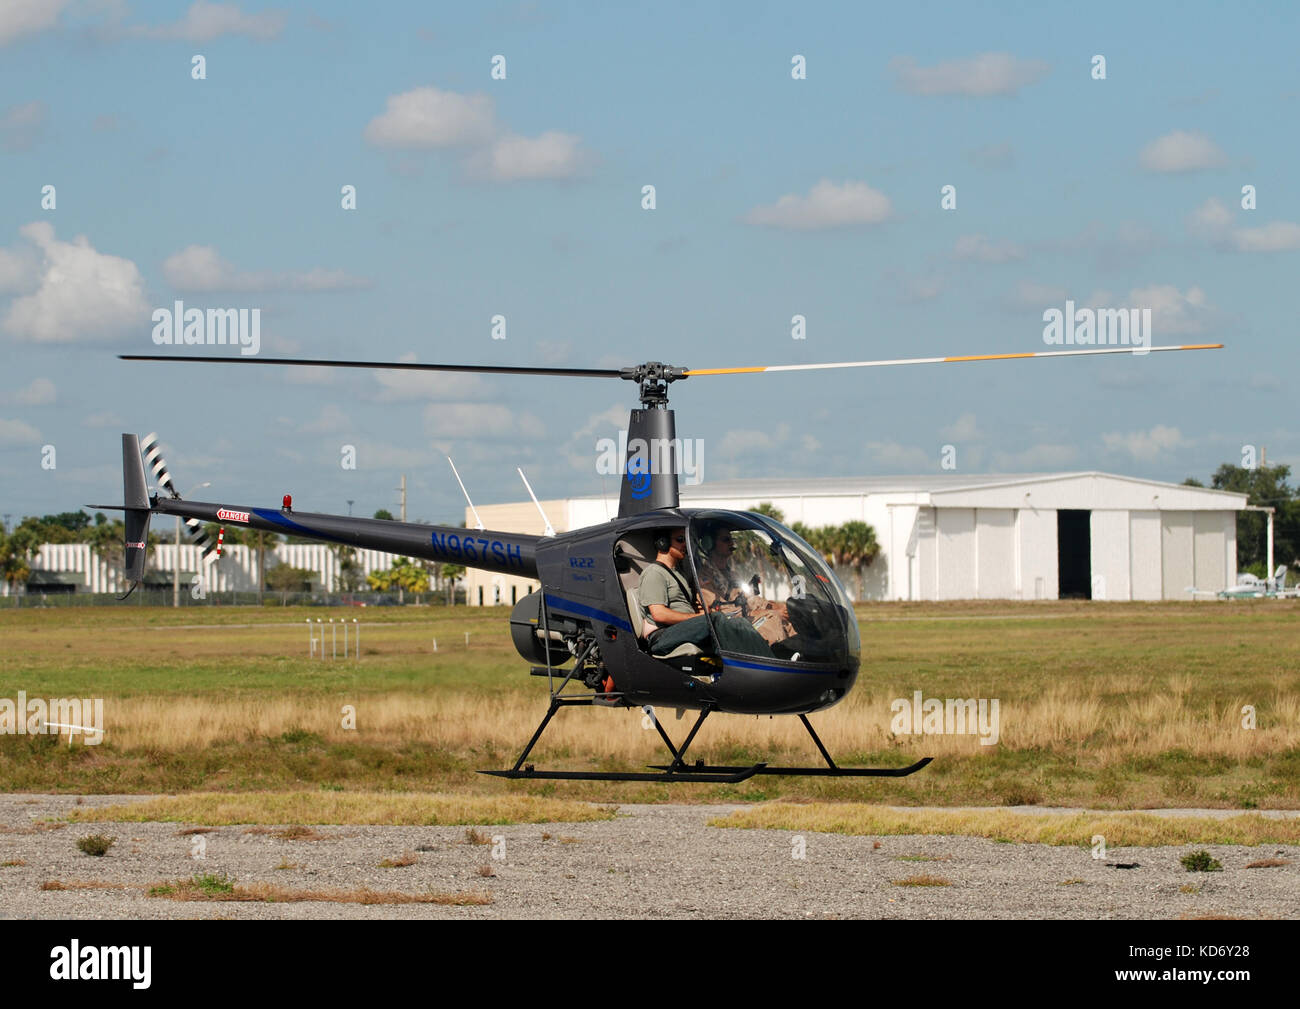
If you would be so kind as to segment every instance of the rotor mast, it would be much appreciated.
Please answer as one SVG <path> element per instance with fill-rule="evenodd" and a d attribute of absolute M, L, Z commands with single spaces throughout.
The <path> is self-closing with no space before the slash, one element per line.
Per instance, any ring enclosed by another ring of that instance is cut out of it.
<path fill-rule="evenodd" d="M 671 382 L 689 377 L 686 369 L 655 362 L 620 369 L 620 377 L 637 383 L 641 408 L 630 410 L 620 494 L 618 518 L 628 518 L 648 511 L 679 508 L 678 471 L 678 443 L 676 439 L 674 412 L 668 405 L 668 386 Z"/>

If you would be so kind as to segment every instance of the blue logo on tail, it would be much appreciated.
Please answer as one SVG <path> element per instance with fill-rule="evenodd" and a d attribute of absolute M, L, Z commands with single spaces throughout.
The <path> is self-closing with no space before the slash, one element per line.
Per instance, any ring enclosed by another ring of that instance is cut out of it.
<path fill-rule="evenodd" d="M 650 496 L 652 491 L 652 477 L 649 471 L 648 460 L 639 455 L 633 455 L 628 460 L 626 470 L 626 478 L 630 486 L 631 497 L 635 500 L 642 500 Z"/>

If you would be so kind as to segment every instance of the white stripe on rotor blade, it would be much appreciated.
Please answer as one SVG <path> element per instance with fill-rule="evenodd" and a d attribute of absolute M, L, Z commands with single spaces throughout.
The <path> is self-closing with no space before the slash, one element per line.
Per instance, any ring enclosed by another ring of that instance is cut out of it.
<path fill-rule="evenodd" d="M 937 357 L 829 363 L 765 366 L 763 370 L 769 372 L 812 370 L 843 368 L 876 367 L 933 363 L 968 363 L 973 359 L 1024 359 L 1042 357 L 1080 356 L 1104 354 L 1127 354 L 1142 356 L 1149 352 L 1177 351 L 1185 348 L 1178 346 L 1163 346 L 1149 348 L 1133 347 L 1101 348 L 1064 351 L 996 354 L 982 355 L 955 355 Z"/>

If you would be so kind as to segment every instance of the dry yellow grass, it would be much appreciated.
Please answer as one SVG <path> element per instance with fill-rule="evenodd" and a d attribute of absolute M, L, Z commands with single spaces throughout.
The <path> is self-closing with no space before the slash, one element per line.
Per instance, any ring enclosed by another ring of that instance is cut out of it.
<path fill-rule="evenodd" d="M 1250 862 L 1244 867 L 1249 868 L 1272 868 L 1285 866 L 1291 864 L 1291 860 L 1282 858 L 1268 858 Z"/>
<path fill-rule="evenodd" d="M 378 891 L 367 888 L 311 890 L 291 888 L 269 883 L 254 883 L 246 886 L 232 885 L 227 889 L 214 890 L 201 887 L 190 879 L 155 884 L 147 890 L 149 896 L 181 901 L 250 902 L 318 902 L 351 903 L 367 905 L 430 904 L 449 906 L 481 906 L 493 903 L 491 895 L 483 892 L 429 893 L 415 894 L 396 891 Z"/>
<path fill-rule="evenodd" d="M 946 878 L 929 874 L 918 874 L 898 880 L 891 880 L 892 886 L 919 887 L 952 886 L 952 882 Z"/>
<path fill-rule="evenodd" d="M 709 821 L 711 826 L 871 835 L 915 835 L 936 834 L 981 837 L 999 841 L 1089 846 L 1094 835 L 1104 835 L 1108 847 L 1214 844 L 1255 846 L 1264 843 L 1300 844 L 1300 819 L 1270 819 L 1253 813 L 1224 818 L 1163 817 L 1137 813 L 1024 814 L 999 810 L 895 810 L 865 804 L 787 803 L 778 802 L 738 811 Z"/>
<path fill-rule="evenodd" d="M 414 852 L 408 849 L 401 855 L 395 858 L 385 858 L 378 863 L 378 867 L 389 868 L 407 867 L 418 862 L 418 855 Z"/>
<path fill-rule="evenodd" d="M 239 824 L 444 825 L 494 823 L 587 822 L 614 818 L 613 809 L 586 803 L 526 795 L 472 796 L 421 795 L 382 793 L 302 792 L 276 793 L 254 792 L 237 794 L 196 793 L 95 808 L 73 809 L 70 819 L 81 822 L 179 822 L 219 826 Z"/>
<path fill-rule="evenodd" d="M 113 882 L 90 880 L 70 880 L 66 881 L 50 880 L 41 884 L 39 888 L 42 891 L 108 890 L 119 890 L 128 888 L 126 884 Z"/>
<path fill-rule="evenodd" d="M 114 745 L 123 748 L 191 749 L 231 741 L 255 741 L 301 729 L 334 743 L 400 739 L 409 744 L 456 750 L 488 747 L 511 753 L 534 730 L 543 709 L 539 696 L 515 691 L 491 695 L 476 692 L 428 694 L 395 692 L 379 696 L 329 698 L 281 695 L 264 700 L 199 696 L 124 697 L 111 700 Z M 1184 677 L 1170 677 L 1165 684 L 1117 673 L 1089 690 L 1058 684 L 1029 699 L 1003 699 L 1000 708 L 1000 746 L 1014 749 L 1088 746 L 1100 759 L 1183 750 L 1195 755 L 1245 759 L 1273 754 L 1300 744 L 1300 696 L 1288 692 L 1281 679 L 1274 685 L 1269 722 L 1249 731 L 1241 729 L 1241 706 L 1261 699 L 1242 697 L 1219 703 L 1193 703 Z M 975 735 L 893 736 L 890 732 L 891 700 L 912 695 L 912 686 L 858 688 L 844 703 L 816 716 L 817 730 L 833 753 L 896 747 L 903 758 L 988 752 Z M 657 734 L 642 730 L 640 711 L 567 712 L 547 729 L 547 747 L 587 757 L 640 763 L 661 756 Z M 769 752 L 805 753 L 811 746 L 797 720 L 715 716 L 702 731 L 701 745 L 754 747 Z M 344 702 L 357 708 L 356 729 L 344 729 L 338 712 Z M 1132 694 L 1134 704 L 1107 704 L 1102 689 L 1111 696 Z"/>

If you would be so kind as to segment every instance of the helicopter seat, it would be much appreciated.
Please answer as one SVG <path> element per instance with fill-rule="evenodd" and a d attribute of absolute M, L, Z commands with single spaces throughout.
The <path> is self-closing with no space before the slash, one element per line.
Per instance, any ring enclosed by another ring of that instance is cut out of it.
<path fill-rule="evenodd" d="M 648 650 L 647 632 L 654 627 L 647 627 L 637 591 L 643 571 L 653 563 L 653 558 L 648 558 L 637 546 L 627 539 L 620 539 L 616 545 L 616 567 L 627 602 L 629 615 L 637 638 L 642 647 Z M 681 645 L 666 654 L 654 656 L 659 659 L 673 659 L 705 654 L 703 650 L 696 645 L 688 642 Z"/>

